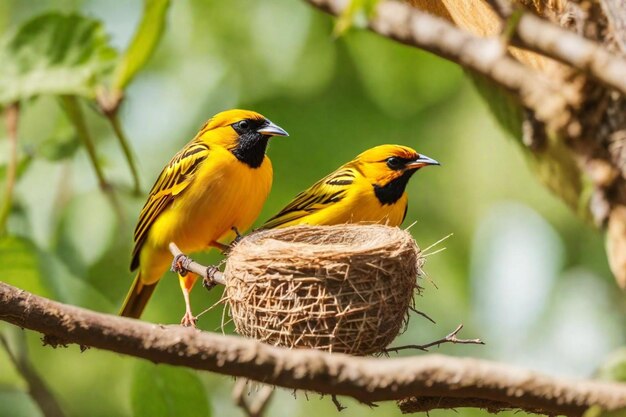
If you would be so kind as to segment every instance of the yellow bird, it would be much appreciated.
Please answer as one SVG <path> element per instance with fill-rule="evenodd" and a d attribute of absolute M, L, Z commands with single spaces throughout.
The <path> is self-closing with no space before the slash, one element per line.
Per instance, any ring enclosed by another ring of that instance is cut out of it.
<path fill-rule="evenodd" d="M 318 225 L 332 225 L 336 224 L 365 222 L 387 224 L 391 226 L 399 226 L 406 216 L 408 198 L 405 189 L 409 180 L 416 171 L 427 165 L 440 165 L 437 161 L 417 152 L 409 147 L 397 145 L 381 145 L 366 151 L 296 196 L 289 204 L 262 226 L 263 229 L 283 227 L 301 224 Z"/>
<path fill-rule="evenodd" d="M 196 136 L 176 154 L 163 170 L 151 190 L 147 201 L 141 211 L 134 235 L 135 246 L 132 255 L 131 270 L 139 270 L 120 312 L 122 316 L 139 318 L 162 275 L 168 270 L 173 258 L 167 247 L 173 241 L 186 253 L 195 252 L 211 247 L 224 248 L 220 241 L 229 238 L 234 231 L 243 231 L 250 227 L 259 214 L 271 188 L 273 172 L 270 159 L 265 154 L 269 138 L 273 136 L 288 136 L 287 132 L 258 113 L 244 110 L 228 110 L 220 113 L 209 119 Z M 190 273 L 179 277 L 186 308 L 181 324 L 188 326 L 195 325 L 196 320 L 192 313 L 188 296 L 198 276 Z"/>

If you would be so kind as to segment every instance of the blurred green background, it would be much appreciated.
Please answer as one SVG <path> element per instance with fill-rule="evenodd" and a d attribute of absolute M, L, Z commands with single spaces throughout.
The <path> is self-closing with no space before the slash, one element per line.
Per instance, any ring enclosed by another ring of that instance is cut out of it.
<path fill-rule="evenodd" d="M 0 279 L 42 295 L 95 310 L 116 313 L 133 278 L 128 270 L 133 227 L 147 192 L 163 165 L 189 140 L 208 117 L 221 110 L 236 107 L 257 110 L 286 129 L 292 136 L 273 140 L 269 152 L 275 171 L 274 186 L 259 223 L 281 208 L 296 193 L 369 147 L 385 143 L 404 144 L 440 161 L 443 167 L 423 169 L 408 186 L 410 201 L 406 224 L 423 248 L 453 232 L 453 236 L 437 246 L 447 249 L 428 258 L 424 294 L 416 306 L 436 320 L 436 326 L 416 315 L 396 344 L 424 343 L 441 337 L 464 322 L 463 337 L 484 339 L 486 346 L 442 346 L 437 352 L 493 359 L 559 375 L 589 377 L 626 339 L 626 300 L 617 288 L 607 267 L 602 234 L 582 222 L 535 180 L 515 141 L 501 131 L 459 66 L 354 28 L 338 39 L 332 38 L 333 20 L 299 0 L 176 1 L 171 3 L 165 32 L 156 52 L 128 89 L 120 115 L 138 161 L 144 195 L 133 197 L 129 170 L 108 123 L 86 104 L 85 109 L 106 176 L 115 184 L 127 221 L 122 224 L 99 189 L 93 170 L 82 147 L 62 158 L 53 157 L 60 143 L 76 149 L 74 133 L 56 99 L 44 96 L 22 104 L 19 137 L 21 155 L 32 155 L 32 162 L 17 184 L 14 207 L 8 222 L 9 235 L 0 240 Z M 0 325 L 0 329 L 16 352 L 29 352 L 30 360 L 54 392 L 68 416 L 243 415 L 231 402 L 232 378 L 148 364 L 135 359 L 92 349 L 81 354 L 76 345 L 65 349 L 42 348 L 39 335 Z M 0 1 L 0 34 L 45 11 L 78 12 L 102 21 L 114 48 L 124 50 L 136 28 L 143 7 L 141 1 Z M 25 384 L 4 350 L 0 350 L 0 417 L 41 416 L 26 392 Z M 274 416 L 336 415 L 331 398 L 279 390 L 266 414 Z M 177 281 L 172 273 L 162 281 L 142 318 L 159 323 L 177 323 L 185 310 Z M 371 409 L 344 398 L 343 416 L 400 415 L 393 402 Z M 197 313 L 217 303 L 220 291 L 205 292 L 199 285 L 191 297 Z M 219 332 L 223 308 L 218 305 L 199 318 L 199 328 Z M 0 132 L 0 178 L 4 184 L 8 147 L 4 129 Z M 163 414 L 170 394 L 189 405 L 185 412 Z M 214 253 L 196 257 L 205 262 L 219 261 L 221 255 Z M 484 415 L 481 411 L 463 409 L 459 416 Z M 444 416 L 450 412 L 431 412 L 431 416 Z"/>

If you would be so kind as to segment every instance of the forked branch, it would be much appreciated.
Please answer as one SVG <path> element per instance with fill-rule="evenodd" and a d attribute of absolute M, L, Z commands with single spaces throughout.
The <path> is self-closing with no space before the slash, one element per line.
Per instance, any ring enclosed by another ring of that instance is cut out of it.
<path fill-rule="evenodd" d="M 449 343 L 454 344 L 475 344 L 484 345 L 484 342 L 480 339 L 461 339 L 457 337 L 458 333 L 462 330 L 464 324 L 459 324 L 456 329 L 444 337 L 440 339 L 434 341 L 423 345 L 414 345 L 416 344 L 393 347 L 385 349 L 385 353 L 398 352 L 402 350 L 413 349 L 424 351 L 428 351 L 429 348 L 443 344 Z"/>
<path fill-rule="evenodd" d="M 513 29 L 512 43 L 517 46 L 528 49 L 567 64 L 573 68 L 590 75 L 606 85 L 619 90 L 622 94 L 626 94 L 626 59 L 613 54 L 601 45 L 560 27 L 529 12 L 519 9 L 520 16 Z M 509 19 L 515 10 L 509 0 L 488 0 L 498 15 L 505 19 Z"/>

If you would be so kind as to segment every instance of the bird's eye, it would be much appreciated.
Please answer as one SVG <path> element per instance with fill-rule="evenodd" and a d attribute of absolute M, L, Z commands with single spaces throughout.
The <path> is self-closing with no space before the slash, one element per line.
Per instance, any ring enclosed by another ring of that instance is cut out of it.
<path fill-rule="evenodd" d="M 398 169 L 402 168 L 403 165 L 402 160 L 396 157 L 391 157 L 386 160 L 386 162 L 388 167 L 394 170 L 398 170 Z"/>
<path fill-rule="evenodd" d="M 250 126 L 250 124 L 247 120 L 243 120 L 239 122 L 238 123 L 238 128 L 243 131 L 245 131 L 249 130 Z"/>

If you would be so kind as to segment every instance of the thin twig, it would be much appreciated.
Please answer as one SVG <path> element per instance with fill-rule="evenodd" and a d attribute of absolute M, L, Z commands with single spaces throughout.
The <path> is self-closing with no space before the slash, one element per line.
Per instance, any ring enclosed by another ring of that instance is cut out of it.
<path fill-rule="evenodd" d="M 95 102 L 97 105 L 97 110 L 108 120 L 112 127 L 116 137 L 122 149 L 133 178 L 135 196 L 141 194 L 141 189 L 138 171 L 133 153 L 127 137 L 125 134 L 119 119 L 119 115 L 118 111 L 122 103 L 124 97 L 124 93 L 118 90 L 112 91 L 107 91 L 104 87 L 100 87 L 97 92 Z"/>
<path fill-rule="evenodd" d="M 331 394 L 331 399 L 337 410 L 339 412 L 340 412 L 347 408 L 346 407 L 342 405 L 340 401 L 338 400 L 337 396 L 333 394 L 332 396 Z"/>
<path fill-rule="evenodd" d="M 19 103 L 14 103 L 5 108 L 5 119 L 9 149 L 9 156 L 7 168 L 6 183 L 3 201 L 0 207 L 0 236 L 4 235 L 6 229 L 6 225 L 13 203 L 13 193 L 17 176 L 18 155 L 17 150 L 18 135 Z"/>
<path fill-rule="evenodd" d="M 23 351 L 19 353 L 19 357 L 13 353 L 4 335 L 0 334 L 0 343 L 4 348 L 11 362 L 27 384 L 28 386 L 28 392 L 30 396 L 38 406 L 40 410 L 45 417 L 66 417 L 55 397 L 43 379 L 41 378 L 28 359 L 27 352 Z"/>
<path fill-rule="evenodd" d="M 133 179 L 133 192 L 137 196 L 141 194 L 141 185 L 134 155 L 124 131 L 122 127 L 117 113 L 104 113 L 112 127 L 116 137 L 123 151 Z"/>
<path fill-rule="evenodd" d="M 81 139 L 89 157 L 90 162 L 96 174 L 100 188 L 109 199 L 118 217 L 121 221 L 125 221 L 124 213 L 113 188 L 106 179 L 96 153 L 95 143 L 88 128 L 78 100 L 75 96 L 66 95 L 61 97 L 64 109 L 75 129 L 78 137 Z"/>
<path fill-rule="evenodd" d="M 80 108 L 80 104 L 75 96 L 63 96 L 62 99 L 66 113 L 74 127 L 78 136 L 82 141 L 88 154 L 91 163 L 97 177 L 100 188 L 107 193 L 111 188 L 111 186 L 106 179 L 102 168 L 98 159 L 93 138 L 92 138 L 81 110 Z"/>
<path fill-rule="evenodd" d="M 243 411 L 248 417 L 262 417 L 265 410 L 268 405 L 275 390 L 275 387 L 268 385 L 263 385 L 254 397 L 252 403 L 248 403 L 245 398 L 247 393 L 246 388 L 250 381 L 245 378 L 241 378 L 236 381 L 232 391 L 232 397 L 235 402 Z"/>
<path fill-rule="evenodd" d="M 513 35 L 511 41 L 513 45 L 525 48 L 562 62 L 582 72 L 587 73 L 606 85 L 617 89 L 626 95 L 626 59 L 611 53 L 598 43 L 585 38 L 552 23 L 531 13 L 516 9 L 509 0 L 487 0 L 492 8 L 500 17 L 506 21 L 512 17 L 515 12 L 520 14 L 512 28 Z"/>
<path fill-rule="evenodd" d="M 425 318 L 434 324 L 436 324 L 436 322 L 429 316 L 424 312 L 420 311 L 413 307 L 409 307 L 410 310 L 419 315 Z"/>
<path fill-rule="evenodd" d="M 225 279 L 223 273 L 211 266 L 204 266 L 194 261 L 183 253 L 173 241 L 169 245 L 169 249 L 174 258 L 175 269 L 177 269 L 177 272 L 182 272 L 186 271 L 191 272 L 203 277 L 205 286 L 209 286 L 217 284 L 225 285 Z"/>
<path fill-rule="evenodd" d="M 384 353 L 398 352 L 402 350 L 413 349 L 424 351 L 428 351 L 429 348 L 435 346 L 439 347 L 442 344 L 448 343 L 457 344 L 475 344 L 484 345 L 485 343 L 479 339 L 461 339 L 457 338 L 458 333 L 462 330 L 464 324 L 460 324 L 455 330 L 443 338 L 437 340 L 423 345 L 406 345 L 397 347 L 387 348 L 385 349 Z"/>
<path fill-rule="evenodd" d="M 20 327 L 31 329 L 70 343 L 75 343 L 169 364 L 245 378 L 272 385 L 321 393 L 349 396 L 361 401 L 372 402 L 402 399 L 409 397 L 439 397 L 444 407 L 447 399 L 455 400 L 457 408 L 462 405 L 461 399 L 469 399 L 468 404 L 474 404 L 476 399 L 503 407 L 542 412 L 555 415 L 581 416 L 592 404 L 606 410 L 615 410 L 626 407 L 626 384 L 558 378 L 511 366 L 472 358 L 458 358 L 433 354 L 391 359 L 356 357 L 338 353 L 331 354 L 313 349 L 299 349 L 291 350 L 267 345 L 251 339 L 204 332 L 178 326 L 165 327 L 117 316 L 104 314 L 52 301 L 0 282 L 0 319 Z"/>

